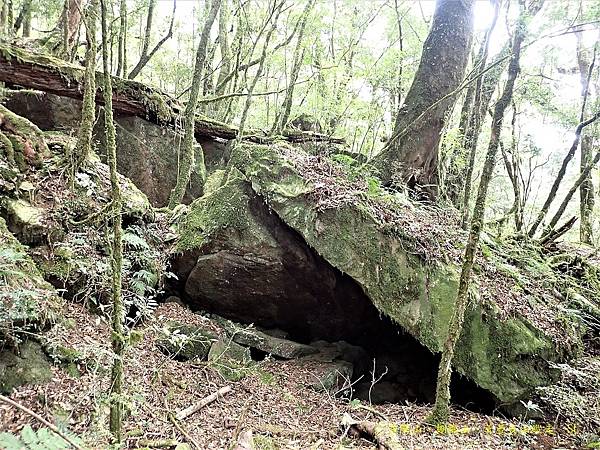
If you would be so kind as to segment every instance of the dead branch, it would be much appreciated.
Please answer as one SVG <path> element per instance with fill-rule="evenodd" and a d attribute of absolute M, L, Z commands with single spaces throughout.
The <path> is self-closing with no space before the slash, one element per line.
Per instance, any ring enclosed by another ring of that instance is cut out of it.
<path fill-rule="evenodd" d="M 555 241 L 562 236 L 571 229 L 576 222 L 578 218 L 574 216 L 559 228 L 556 230 L 552 230 L 542 237 L 541 242 L 542 246 L 546 247 L 550 244 Z"/>
<path fill-rule="evenodd" d="M 178 412 L 175 416 L 177 420 L 182 420 L 188 417 L 214 401 L 228 393 L 232 390 L 231 386 L 226 386 L 204 398 L 197 403 L 186 408 Z"/>
<path fill-rule="evenodd" d="M 0 394 L 0 401 L 8 404 L 18 409 L 27 414 L 42 424 L 56 434 L 62 438 L 76 449 L 83 450 L 81 446 L 77 444 L 70 438 L 51 423 L 31 410 L 24 406 Z"/>
<path fill-rule="evenodd" d="M 384 421 L 380 422 L 362 421 L 355 421 L 349 426 L 348 433 L 351 437 L 363 438 L 375 443 L 379 449 L 390 450 L 401 450 L 402 448 L 396 429 L 396 425 L 390 422 Z"/>

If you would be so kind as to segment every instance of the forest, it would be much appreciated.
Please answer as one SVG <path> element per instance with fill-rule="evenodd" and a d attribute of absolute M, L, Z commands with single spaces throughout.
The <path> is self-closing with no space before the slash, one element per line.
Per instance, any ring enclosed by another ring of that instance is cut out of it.
<path fill-rule="evenodd" d="M 172 449 L 176 450 L 377 449 L 600 449 L 600 177 L 600 2 L 589 0 L 0 0 L 0 449 Z"/>

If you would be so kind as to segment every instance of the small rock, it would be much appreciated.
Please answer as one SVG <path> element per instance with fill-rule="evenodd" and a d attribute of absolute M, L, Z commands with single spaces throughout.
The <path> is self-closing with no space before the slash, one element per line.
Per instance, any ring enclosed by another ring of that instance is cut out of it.
<path fill-rule="evenodd" d="M 213 363 L 215 367 L 226 380 L 233 381 L 239 381 L 245 376 L 252 361 L 249 349 L 238 344 L 228 339 L 220 339 L 213 343 L 208 354 L 208 360 Z"/>
<path fill-rule="evenodd" d="M 334 361 L 329 363 L 324 363 L 319 369 L 315 371 L 314 375 L 318 377 L 318 381 L 312 384 L 310 387 L 319 392 L 327 391 L 333 394 L 344 388 L 345 386 L 350 384 L 353 373 L 353 368 L 352 364 L 346 361 Z"/>
<path fill-rule="evenodd" d="M 49 381 L 52 377 L 51 365 L 40 344 L 32 341 L 27 341 L 19 346 L 19 355 L 7 350 L 0 352 L 0 392 L 3 394 L 10 394 L 14 387 L 29 384 L 41 384 Z"/>
<path fill-rule="evenodd" d="M 257 349 L 272 355 L 287 359 L 293 359 L 317 353 L 319 351 L 315 347 L 272 336 L 258 330 L 241 326 L 223 318 L 216 318 L 217 322 L 223 327 L 236 343 Z"/>
<path fill-rule="evenodd" d="M 196 326 L 185 325 L 177 322 L 172 322 L 167 324 L 160 335 L 157 340 L 157 345 L 161 352 L 175 359 L 184 361 L 193 359 L 206 360 L 208 356 L 212 343 L 216 340 L 216 336 L 212 333 Z"/>

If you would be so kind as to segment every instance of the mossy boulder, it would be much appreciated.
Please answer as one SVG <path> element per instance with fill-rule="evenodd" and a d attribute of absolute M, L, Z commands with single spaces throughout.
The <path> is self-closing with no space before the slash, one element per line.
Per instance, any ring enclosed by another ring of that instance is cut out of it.
<path fill-rule="evenodd" d="M 238 344 L 229 338 L 222 338 L 213 343 L 208 354 L 208 360 L 216 369 L 220 373 L 222 377 L 229 381 L 240 381 L 247 373 L 252 364 L 251 354 L 248 348 Z"/>
<path fill-rule="evenodd" d="M 216 290 L 208 291 L 194 278 L 210 284 L 215 274 L 227 267 L 228 254 L 238 253 L 240 262 L 220 276 L 228 279 L 231 308 L 224 308 L 228 314 L 255 318 L 263 326 L 265 313 L 245 310 L 245 299 L 258 289 L 265 292 L 262 303 L 263 312 L 278 306 L 277 294 L 298 309 L 295 319 L 312 324 L 315 319 L 306 298 L 285 290 L 267 292 L 287 276 L 296 280 L 295 289 L 305 293 L 320 283 L 316 280 L 300 280 L 298 273 L 307 268 L 298 264 L 290 274 L 273 271 L 272 267 L 291 265 L 285 260 L 274 258 L 258 270 L 253 270 L 248 262 L 264 257 L 266 247 L 272 255 L 282 246 L 275 229 L 294 234 L 303 250 L 351 279 L 381 314 L 390 318 L 435 354 L 440 352 L 446 338 L 457 290 L 460 268 L 460 249 L 455 257 L 440 257 L 431 262 L 413 250 L 418 237 L 391 230 L 378 216 L 394 215 L 403 210 L 391 195 L 381 193 L 370 187 L 349 202 L 343 195 L 334 206 L 321 206 L 318 181 L 310 180 L 293 159 L 303 157 L 300 149 L 287 147 L 283 144 L 270 146 L 241 143 L 232 149 L 229 171 L 209 181 L 210 191 L 191 205 L 190 212 L 182 221 L 179 247 L 193 256 L 187 261 L 188 268 L 180 272 L 186 280 L 186 293 L 201 300 L 208 306 L 218 296 Z M 483 299 L 479 294 L 479 281 L 475 275 L 471 303 L 468 309 L 462 335 L 457 347 L 454 365 L 457 370 L 491 393 L 501 402 L 510 403 L 526 397 L 538 386 L 552 383 L 558 374 L 548 366 L 548 361 L 560 361 L 572 355 L 578 338 L 576 330 L 567 318 L 564 323 L 564 339 L 559 339 L 518 313 L 506 314 L 500 306 L 503 298 Z M 320 292 L 323 308 L 330 301 L 351 310 L 358 307 L 348 294 L 342 299 L 329 292 Z M 330 325 L 335 319 L 333 313 L 315 320 Z M 354 311 L 356 328 L 367 321 Z M 250 273 L 256 283 L 247 284 L 243 271 Z M 527 300 L 542 305 L 545 299 L 530 296 Z M 285 319 L 271 325 L 289 329 Z M 515 293 L 520 287 L 513 280 L 514 286 L 504 286 Z M 267 207 L 267 213 L 257 214 L 260 207 Z M 380 206 L 373 213 L 373 202 Z M 348 339 L 344 335 L 332 340 Z"/>
<path fill-rule="evenodd" d="M 407 250 L 402 238 L 386 230 L 366 206 L 366 202 L 347 203 L 335 208 L 320 209 L 310 195 L 314 188 L 276 146 L 263 146 L 243 144 L 233 151 L 232 163 L 248 177 L 254 189 L 283 221 L 299 233 L 311 247 L 335 267 L 352 277 L 360 285 L 376 307 L 414 336 L 433 352 L 440 352 L 446 337 L 458 286 L 460 265 L 451 262 L 438 261 L 434 264 L 425 263 L 422 258 Z M 496 304 L 473 301 L 467 312 L 463 332 L 457 348 L 454 362 L 455 368 L 492 393 L 502 402 L 513 402 L 530 394 L 535 387 L 553 382 L 557 374 L 549 368 L 547 362 L 564 358 L 569 350 L 522 317 L 505 318 Z M 477 298 L 477 286 L 474 293 Z"/>
<path fill-rule="evenodd" d="M 299 336 L 307 341 L 321 339 L 336 341 L 344 339 L 356 340 L 377 332 L 371 325 L 379 318 L 379 313 L 356 284 L 317 255 L 296 232 L 280 220 L 254 191 L 250 182 L 239 170 L 233 168 L 227 171 L 217 171 L 208 178 L 205 195 L 192 203 L 187 214 L 183 215 L 178 222 L 179 235 L 172 261 L 172 270 L 178 277 L 183 298 L 191 307 L 218 314 L 244 324 L 253 323 L 266 329 L 277 328 L 285 329 L 291 336 Z M 366 319 L 357 323 L 353 317 L 362 317 Z"/>
<path fill-rule="evenodd" d="M 165 206 L 168 202 L 169 195 L 176 182 L 178 165 L 178 150 L 181 146 L 181 135 L 172 129 L 152 123 L 135 116 L 121 115 L 115 113 L 117 154 L 117 167 L 120 173 L 129 178 L 148 198 L 154 206 Z M 20 90 L 7 92 L 4 102 L 7 107 L 16 113 L 26 117 L 43 130 L 59 130 L 67 133 L 76 131 L 80 125 L 82 101 L 39 91 Z M 210 138 L 200 139 L 208 171 L 213 170 L 225 151 L 226 144 Z M 160 118 L 168 121 L 173 111 L 164 103 L 164 98 L 156 94 L 151 94 L 141 100 Z M 98 153 L 105 157 L 105 138 L 103 114 L 99 113 L 94 129 L 94 139 L 99 142 Z M 185 198 L 187 203 L 202 194 L 201 184 L 192 177 L 192 181 L 188 187 Z M 117 91 L 120 86 L 114 86 Z"/>
<path fill-rule="evenodd" d="M 13 342 L 19 339 L 20 331 L 29 332 L 39 330 L 55 320 L 61 307 L 61 301 L 54 288 L 43 279 L 37 267 L 27 253 L 27 248 L 21 244 L 17 240 L 8 229 L 4 220 L 0 216 L 0 281 L 0 335 L 0 348 L 6 341 Z"/>
<path fill-rule="evenodd" d="M 41 345 L 32 341 L 26 341 L 19 346 L 19 352 L 17 353 L 7 350 L 0 352 L 0 392 L 3 394 L 10 394 L 15 387 L 27 384 L 39 384 L 49 381 L 52 377 L 51 365 L 43 350 Z"/>
<path fill-rule="evenodd" d="M 177 322 L 169 322 L 163 329 L 157 340 L 157 345 L 160 351 L 172 358 L 183 361 L 192 360 L 206 360 L 213 343 L 217 338 L 213 333 L 196 326 L 187 325 Z"/>

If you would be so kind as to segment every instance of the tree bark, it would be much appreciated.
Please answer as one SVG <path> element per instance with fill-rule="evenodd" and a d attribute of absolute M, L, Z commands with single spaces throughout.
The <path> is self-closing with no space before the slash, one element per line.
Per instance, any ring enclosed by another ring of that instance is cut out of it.
<path fill-rule="evenodd" d="M 592 244 L 593 235 L 592 230 L 592 216 L 594 205 L 594 189 L 591 174 L 582 181 L 580 188 L 580 242 L 588 244 Z M 582 101 L 585 105 L 588 94 L 592 71 L 593 71 L 596 59 L 597 45 L 595 45 L 592 60 L 590 62 L 583 47 L 582 38 L 582 32 L 576 33 L 577 41 L 577 57 L 580 74 L 582 98 Z M 586 166 L 592 161 L 592 146 L 593 142 L 592 137 L 588 135 L 584 135 L 581 140 L 580 149 L 580 171 L 584 171 Z M 583 110 L 579 121 L 583 120 Z"/>
<path fill-rule="evenodd" d="M 177 182 L 171 193 L 169 201 L 169 208 L 174 209 L 182 200 L 192 172 L 194 163 L 196 159 L 195 150 L 194 127 L 197 103 L 202 83 L 202 77 L 204 72 L 210 34 L 210 31 L 214 22 L 222 0 L 212 0 L 210 10 L 205 22 L 200 38 L 196 55 L 192 85 L 189 99 L 185 109 L 184 120 L 184 135 L 182 147 L 182 156 L 178 172 Z M 197 169 L 200 175 L 200 182 L 203 187 L 206 176 L 206 169 L 204 165 L 203 149 L 199 146 L 198 159 L 197 163 L 199 167 Z"/>
<path fill-rule="evenodd" d="M 65 0 L 62 14 L 56 27 L 46 40 L 45 45 L 48 50 L 53 54 L 58 55 L 65 59 L 68 59 L 76 42 L 77 33 L 81 22 L 81 13 L 83 6 L 83 0 Z"/>
<path fill-rule="evenodd" d="M 115 126 L 113 120 L 112 97 L 112 81 L 110 76 L 107 20 L 106 4 L 107 0 L 101 0 L 102 55 L 104 75 L 103 80 L 103 86 L 106 140 L 107 144 L 107 157 L 110 173 L 112 201 L 112 212 L 111 217 L 113 235 L 111 261 L 112 283 L 112 328 L 111 337 L 113 353 L 113 364 L 111 373 L 110 394 L 110 411 L 109 428 L 116 442 L 120 443 L 122 439 L 122 429 L 124 404 L 123 399 L 123 380 L 124 376 L 123 357 L 125 346 L 124 325 L 124 309 L 121 289 L 122 275 L 123 246 L 122 241 L 122 221 L 121 217 L 122 207 L 121 193 L 117 170 Z"/>
<path fill-rule="evenodd" d="M 145 37 L 141 54 L 138 62 L 129 74 L 127 78 L 132 79 L 137 77 L 141 71 L 155 54 L 162 46 L 166 41 L 172 37 L 176 8 L 176 0 L 173 0 L 173 8 L 171 20 L 168 32 L 154 47 L 148 54 L 148 51 L 152 25 L 152 17 L 154 8 L 155 0 L 151 0 L 149 6 Z"/>
<path fill-rule="evenodd" d="M 58 95 L 82 100 L 84 89 L 84 68 L 41 55 L 32 53 L 11 45 L 0 43 L 0 80 L 10 87 L 20 87 L 39 90 Z M 114 112 L 122 115 L 137 116 L 150 122 L 175 128 L 176 123 L 185 107 L 175 99 L 164 93 L 135 81 L 112 78 L 113 89 L 112 104 Z M 197 138 L 208 137 L 230 140 L 236 138 L 238 131 L 236 127 L 196 116 L 195 125 L 195 134 Z M 284 138 L 291 142 L 324 141 L 334 143 L 344 143 L 344 139 L 326 136 L 322 134 L 289 130 L 284 133 Z M 244 139 L 260 143 L 269 142 L 270 138 L 261 131 L 250 130 Z M 104 99 L 100 92 L 96 94 L 96 104 L 104 105 Z M 97 71 L 96 79 L 101 80 L 102 74 Z"/>
<path fill-rule="evenodd" d="M 85 21 L 86 25 L 86 34 L 88 45 L 85 58 L 85 65 L 84 88 L 81 123 L 78 132 L 78 137 L 76 145 L 69 162 L 71 170 L 71 181 L 73 181 L 76 174 L 91 152 L 92 148 L 92 137 L 95 120 L 96 105 L 95 101 L 96 93 L 96 55 L 97 51 L 96 40 L 96 27 L 98 8 L 97 0 L 91 0 L 88 10 L 88 16 Z"/>
<path fill-rule="evenodd" d="M 272 134 L 280 134 L 286 126 L 289 120 L 293 100 L 293 96 L 296 82 L 297 82 L 304 55 L 304 33 L 309 16 L 315 0 L 308 0 L 301 16 L 299 19 L 300 23 L 297 41 L 294 51 L 294 57 L 288 86 L 280 113 L 276 115 L 275 122 L 272 129 Z"/>
<path fill-rule="evenodd" d="M 446 115 L 455 101 L 455 95 L 441 101 L 444 97 L 456 90 L 463 78 L 469 55 L 472 41 L 474 0 L 437 0 L 431 29 L 423 47 L 422 57 L 414 79 L 405 99 L 405 103 L 398 113 L 393 135 L 383 152 L 376 158 L 375 162 L 380 171 L 382 179 L 387 185 L 405 181 L 410 189 L 423 189 L 430 197 L 437 195 L 437 179 L 438 149 Z M 424 111 L 428 113 L 417 121 Z"/>
<path fill-rule="evenodd" d="M 517 23 L 512 45 L 512 56 L 509 64 L 508 78 L 501 96 L 494 107 L 491 130 L 491 134 L 475 205 L 468 241 L 466 246 L 455 306 L 449 324 L 447 337 L 442 350 L 442 355 L 438 372 L 436 398 L 434 409 L 428 419 L 431 423 L 443 423 L 447 421 L 449 413 L 451 366 L 456 344 L 462 331 L 464 316 L 469 296 L 470 277 L 484 221 L 487 192 L 495 165 L 505 111 L 511 101 L 516 80 L 520 71 L 519 63 L 521 52 L 521 47 L 526 35 L 526 19 L 528 15 L 523 4 L 521 4 L 521 12 Z M 541 6 L 540 2 L 532 12 L 534 15 Z"/>

